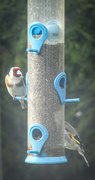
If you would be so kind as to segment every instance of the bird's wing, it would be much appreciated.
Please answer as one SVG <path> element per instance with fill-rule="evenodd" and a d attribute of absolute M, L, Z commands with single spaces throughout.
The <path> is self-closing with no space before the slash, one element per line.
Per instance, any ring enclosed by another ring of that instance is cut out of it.
<path fill-rule="evenodd" d="M 70 132 L 71 132 L 73 136 L 74 136 L 78 135 L 77 131 L 67 122 L 65 120 L 65 129 Z"/>
<path fill-rule="evenodd" d="M 71 138 L 77 143 L 81 145 L 83 145 L 81 140 L 77 132 L 70 124 L 65 121 L 65 128 L 68 132 Z"/>
<path fill-rule="evenodd" d="M 24 77 L 23 76 L 23 81 L 26 87 L 26 82 Z"/>
<path fill-rule="evenodd" d="M 7 88 L 13 87 L 13 85 L 9 83 L 10 76 L 7 74 L 5 78 L 5 83 Z"/>

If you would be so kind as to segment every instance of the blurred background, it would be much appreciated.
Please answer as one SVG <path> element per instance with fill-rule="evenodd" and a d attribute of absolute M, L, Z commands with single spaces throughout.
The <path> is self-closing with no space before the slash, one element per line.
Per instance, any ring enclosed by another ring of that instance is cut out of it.
<path fill-rule="evenodd" d="M 65 71 L 67 75 L 67 98 L 74 98 L 80 97 L 80 103 L 66 103 L 66 119 L 77 131 L 86 147 L 85 151 L 85 155 L 89 162 L 90 166 L 89 168 L 87 167 L 83 157 L 79 155 L 77 151 L 66 150 L 66 156 L 68 160 L 68 163 L 55 165 L 40 165 L 26 164 L 24 161 L 26 157 L 27 145 L 27 111 L 22 112 L 20 107 L 20 103 L 17 101 L 14 102 L 11 97 L 8 93 L 4 83 L 5 76 L 9 71 L 10 67 L 15 66 L 21 67 L 24 77 L 27 71 L 27 55 L 26 51 L 27 45 L 27 0 L 14 1 L 16 0 L 1 0 L 0 3 L 0 180 L 12 180 L 10 179 L 19 180 L 29 180 L 33 179 L 36 180 L 40 179 L 51 180 L 71 180 L 75 179 L 80 180 L 95 180 L 95 112 L 95 25 L 94 21 L 95 17 L 95 0 L 66 0 L 65 3 L 65 59 Z"/>

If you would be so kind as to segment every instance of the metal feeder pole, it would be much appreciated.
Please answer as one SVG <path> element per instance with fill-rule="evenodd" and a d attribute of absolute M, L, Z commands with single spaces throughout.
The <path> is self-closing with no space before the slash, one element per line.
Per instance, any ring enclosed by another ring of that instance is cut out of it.
<path fill-rule="evenodd" d="M 28 0 L 28 31 L 32 23 L 39 23 L 43 24 L 46 28 L 48 32 L 48 36 L 42 46 L 38 55 L 35 47 L 34 52 L 30 49 L 28 53 L 28 131 L 27 129 L 28 135 L 28 146 L 27 157 L 24 162 L 31 163 L 45 164 L 52 163 L 62 163 L 67 161 L 65 156 L 64 139 L 64 131 L 65 111 L 64 106 L 61 102 L 57 92 L 54 87 L 54 81 L 58 74 L 64 71 L 65 66 L 64 59 L 64 49 L 65 31 L 64 33 L 65 26 L 64 22 L 66 21 L 64 16 L 65 12 L 65 5 L 64 0 Z M 43 31 L 36 26 L 33 30 L 33 37 L 35 41 L 42 36 Z M 30 40 L 28 35 L 28 48 L 34 49 L 32 48 Z M 44 135 L 46 139 L 43 138 Z M 33 146 L 31 145 L 33 141 Z M 38 34 L 37 32 L 38 29 Z M 41 140 L 41 144 L 40 143 Z"/>

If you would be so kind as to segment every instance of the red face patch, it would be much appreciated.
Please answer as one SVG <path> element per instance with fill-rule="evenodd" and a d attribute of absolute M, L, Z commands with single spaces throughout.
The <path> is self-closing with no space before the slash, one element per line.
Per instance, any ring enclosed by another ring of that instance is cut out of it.
<path fill-rule="evenodd" d="M 20 70 L 20 71 L 22 70 L 18 67 L 13 67 L 13 70 Z"/>

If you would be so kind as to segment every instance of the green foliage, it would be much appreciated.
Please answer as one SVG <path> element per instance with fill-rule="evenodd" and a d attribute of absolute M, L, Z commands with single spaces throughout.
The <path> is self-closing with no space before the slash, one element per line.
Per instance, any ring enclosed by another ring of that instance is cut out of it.
<path fill-rule="evenodd" d="M 67 97 L 78 97 L 80 98 L 80 102 L 75 104 L 66 104 L 66 120 L 70 122 L 77 130 L 79 133 L 82 140 L 89 150 L 91 152 L 87 153 L 86 151 L 86 156 L 88 157 L 88 161 L 90 161 L 90 164 L 93 164 L 93 160 L 95 157 L 95 153 L 93 149 L 95 138 L 95 127 L 94 129 L 95 123 L 95 119 L 94 121 L 95 113 L 95 79 L 95 65 L 94 61 L 95 53 L 94 49 L 95 45 L 94 36 L 95 38 L 95 26 L 93 22 L 94 22 L 95 14 L 95 5 L 94 1 L 82 0 L 77 0 L 76 2 L 72 1 L 66 1 L 66 41 L 65 60 L 66 64 L 67 82 Z M 81 116 L 77 116 L 77 112 L 81 112 Z M 88 179 L 91 178 L 93 179 L 91 175 Z"/>
<path fill-rule="evenodd" d="M 86 151 L 86 157 L 90 163 L 90 167 L 91 168 L 87 169 L 85 163 L 82 158 L 76 153 L 78 152 L 66 151 L 66 155 L 69 161 L 69 163 L 61 165 L 29 165 L 24 163 L 26 156 L 26 151 L 27 147 L 26 142 L 27 138 L 26 135 L 27 131 L 26 118 L 27 120 L 26 113 L 21 111 L 19 102 L 14 102 L 7 92 L 5 85 L 4 79 L 9 70 L 13 66 L 20 66 L 24 75 L 24 77 L 27 70 L 27 55 L 26 51 L 27 45 L 27 34 L 26 30 L 27 26 L 27 14 L 26 12 L 27 4 L 26 0 L 15 1 L 13 0 L 1 0 L 0 7 L 0 25 L 1 23 L 0 32 L 0 92 L 1 96 L 0 100 L 1 110 L 2 140 L 2 149 L 3 171 L 3 180 L 17 179 L 19 180 L 23 179 L 27 180 L 34 179 L 53 179 L 57 180 L 70 179 L 85 180 L 94 179 L 94 171 L 95 165 L 94 161 L 95 157 L 95 119 L 94 121 L 95 113 L 95 64 L 94 60 L 95 56 L 95 25 L 94 21 L 95 17 L 95 4 L 94 0 L 66 0 L 66 26 L 65 31 L 66 35 L 65 46 L 65 71 L 67 75 L 67 98 L 73 98 L 78 97 L 80 98 L 80 102 L 66 104 L 66 121 L 70 122 L 78 131 L 83 142 L 87 147 L 91 151 Z"/>

